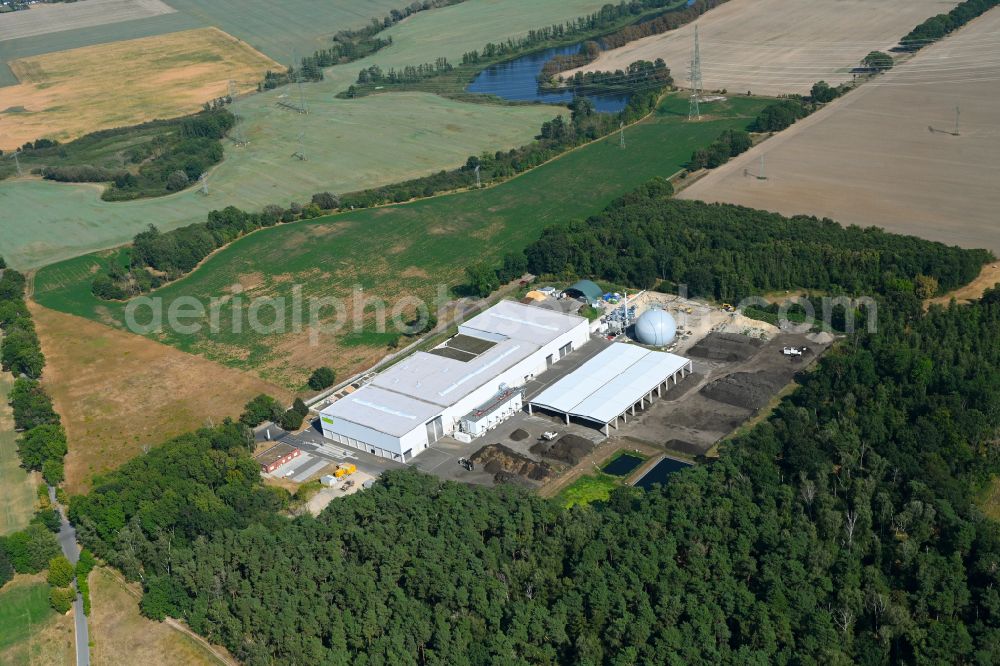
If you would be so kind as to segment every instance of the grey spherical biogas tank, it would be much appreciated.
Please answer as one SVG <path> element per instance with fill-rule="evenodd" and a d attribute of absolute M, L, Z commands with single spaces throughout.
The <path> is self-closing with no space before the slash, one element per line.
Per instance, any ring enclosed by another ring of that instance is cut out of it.
<path fill-rule="evenodd" d="M 673 343 L 676 337 L 676 323 L 672 315 L 664 310 L 654 309 L 646 312 L 638 318 L 635 324 L 635 336 L 641 343 L 653 346 L 662 347 Z"/>

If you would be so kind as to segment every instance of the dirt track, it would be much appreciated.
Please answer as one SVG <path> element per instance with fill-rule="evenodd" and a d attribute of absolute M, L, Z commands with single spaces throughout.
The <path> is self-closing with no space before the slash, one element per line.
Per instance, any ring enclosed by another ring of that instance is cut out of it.
<path fill-rule="evenodd" d="M 591 71 L 621 70 L 636 60 L 663 58 L 681 85 L 687 85 L 687 72 L 693 46 L 694 25 L 698 25 L 705 90 L 726 89 L 732 93 L 750 90 L 756 94 L 806 93 L 817 80 L 825 80 L 832 84 L 851 80 L 851 71 L 869 51 L 889 49 L 914 26 L 930 16 L 948 11 L 958 3 L 953 0 L 843 0 L 818 2 L 814 0 L 732 0 L 710 11 L 693 23 L 671 32 L 642 39 L 602 54 L 597 61 L 581 69 Z"/>
<path fill-rule="evenodd" d="M 965 247 L 986 247 L 1000 253 L 1000 231 L 996 211 L 1000 209 L 1000 116 L 996 115 L 1000 96 L 999 76 L 990 56 L 1000 25 L 1000 10 L 993 10 L 942 42 L 924 50 L 888 74 L 866 84 L 696 182 L 678 195 L 682 198 L 734 203 L 789 214 L 809 214 L 833 218 L 844 224 L 877 225 L 897 233 L 907 233 Z M 954 130 L 957 104 L 962 115 L 959 136 L 928 129 Z M 754 178 L 764 155 L 766 181 Z"/>

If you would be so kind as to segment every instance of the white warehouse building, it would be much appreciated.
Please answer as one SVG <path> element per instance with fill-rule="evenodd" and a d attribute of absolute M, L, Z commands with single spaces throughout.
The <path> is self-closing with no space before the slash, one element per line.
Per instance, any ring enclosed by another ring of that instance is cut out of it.
<path fill-rule="evenodd" d="M 511 301 L 503 301 L 458 327 L 458 334 L 430 352 L 417 352 L 379 375 L 368 384 L 323 409 L 320 416 L 324 436 L 347 446 L 390 459 L 407 462 L 443 436 L 452 435 L 464 425 L 474 437 L 521 408 L 521 387 L 536 375 L 589 341 L 589 321 L 584 318 Z"/>

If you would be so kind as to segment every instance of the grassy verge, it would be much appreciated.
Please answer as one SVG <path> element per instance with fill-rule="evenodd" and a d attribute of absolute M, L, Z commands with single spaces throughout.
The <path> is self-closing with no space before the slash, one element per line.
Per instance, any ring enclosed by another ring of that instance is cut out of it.
<path fill-rule="evenodd" d="M 7 666 L 28 666 L 36 664 L 69 664 L 73 662 L 74 648 L 73 620 L 70 615 L 62 616 L 53 611 L 49 602 L 49 586 L 42 575 L 32 576 L 18 576 L 0 591 L 0 664 Z"/>

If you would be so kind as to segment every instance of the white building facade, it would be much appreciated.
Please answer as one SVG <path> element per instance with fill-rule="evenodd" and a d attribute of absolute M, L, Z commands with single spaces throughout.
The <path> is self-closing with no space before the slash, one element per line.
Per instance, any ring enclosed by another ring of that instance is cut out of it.
<path fill-rule="evenodd" d="M 584 318 L 511 301 L 503 301 L 458 327 L 459 334 L 429 352 L 418 352 L 379 375 L 368 384 L 324 409 L 320 416 L 324 436 L 341 444 L 382 457 L 406 463 L 443 436 L 453 435 L 467 416 L 488 404 L 495 403 L 498 411 L 481 415 L 479 421 L 492 427 L 511 414 L 511 401 L 493 399 L 511 389 L 523 386 L 537 375 L 589 340 L 589 322 Z M 481 433 L 483 427 L 475 426 L 471 437 Z"/>

